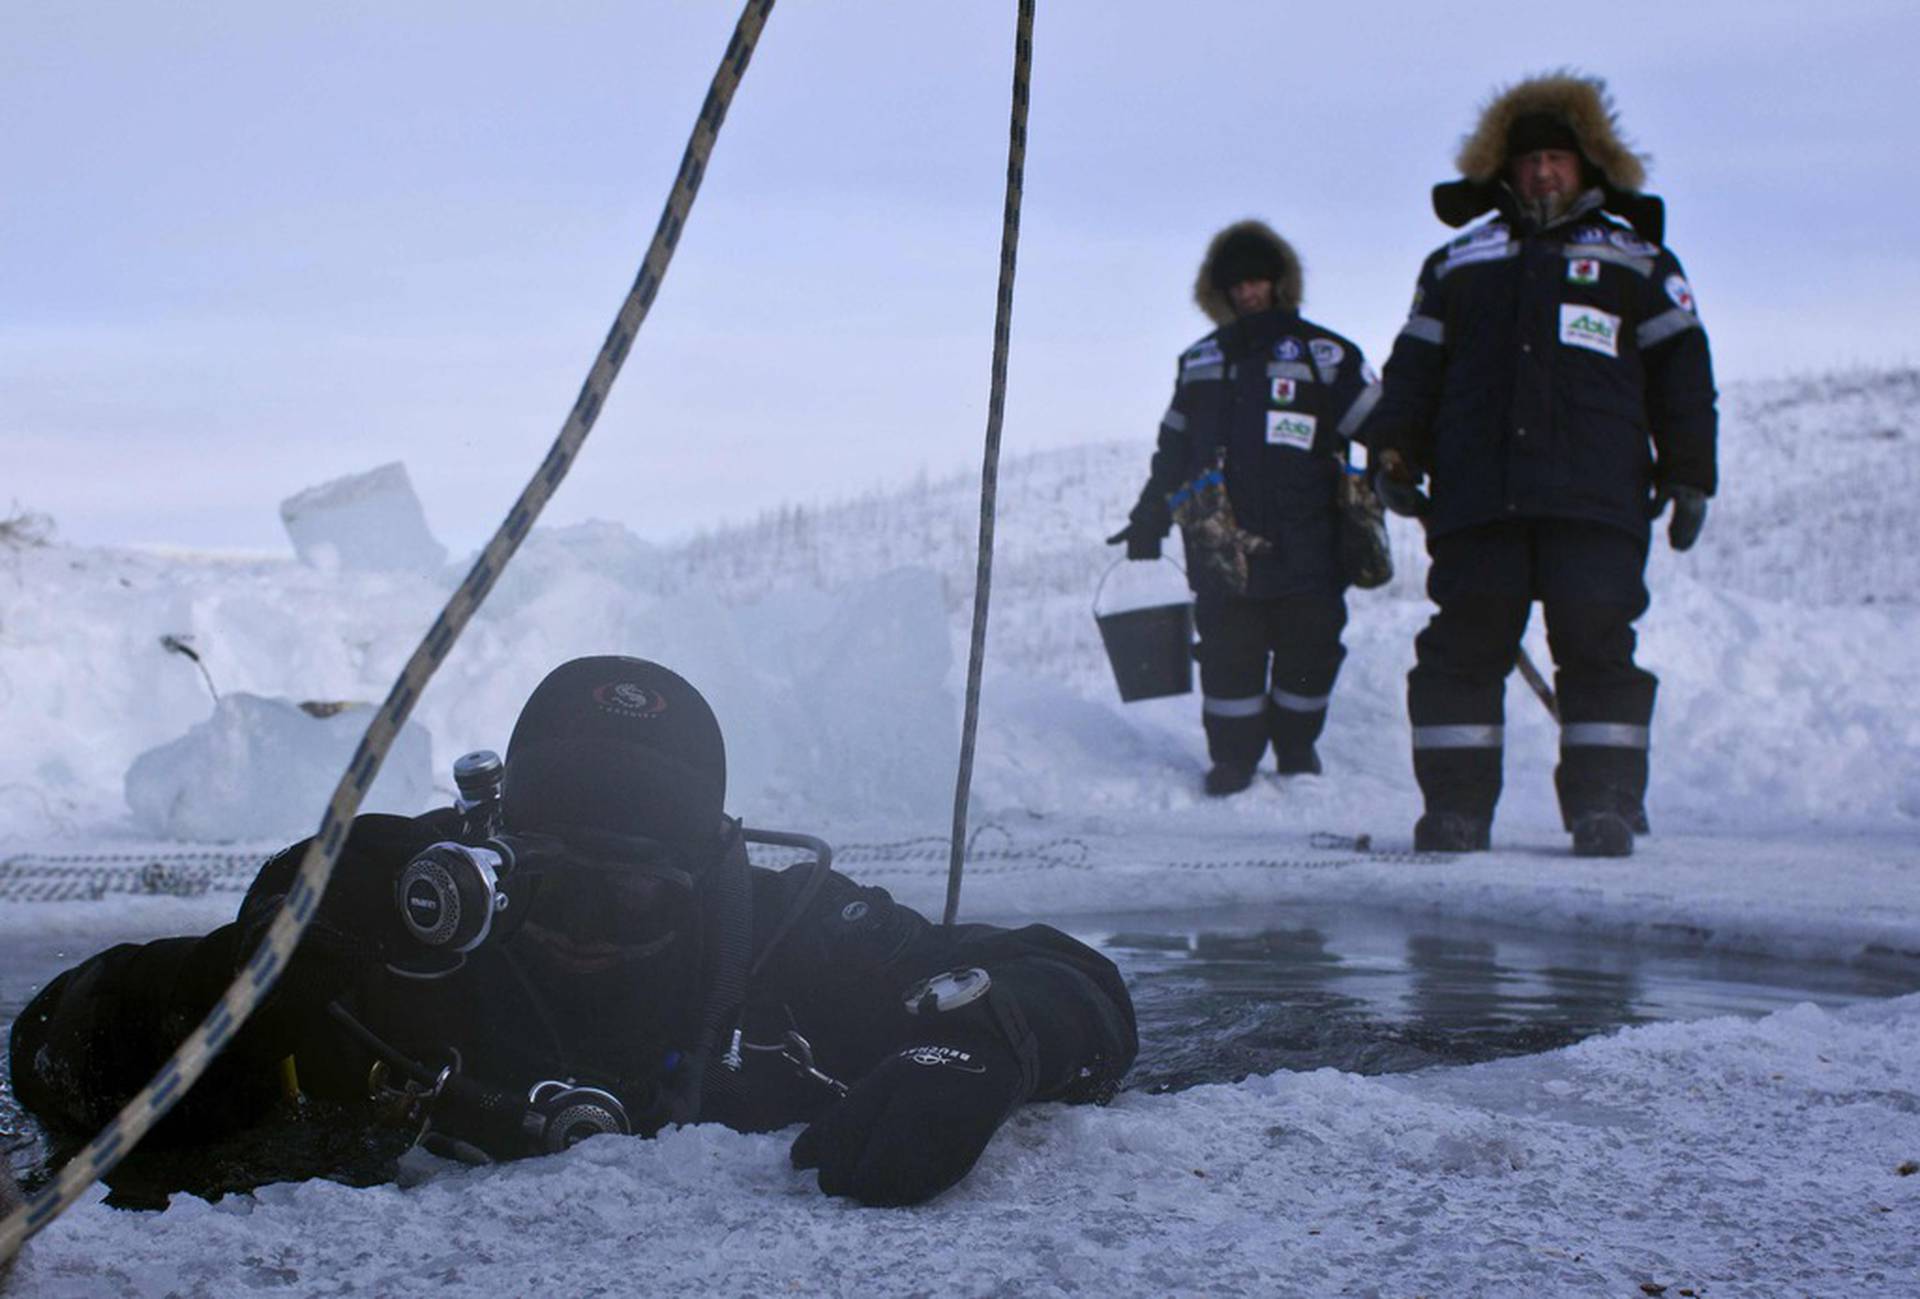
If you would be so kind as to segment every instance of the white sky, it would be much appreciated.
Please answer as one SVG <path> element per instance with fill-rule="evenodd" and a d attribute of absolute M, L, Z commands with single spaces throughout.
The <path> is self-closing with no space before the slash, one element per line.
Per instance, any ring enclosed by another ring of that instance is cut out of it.
<path fill-rule="evenodd" d="M 276 503 L 304 486 L 396 458 L 406 461 L 435 531 L 458 553 L 487 536 L 551 439 L 634 272 L 737 7 L 722 3 L 86 6 L 16 0 L 0 25 L 0 505 L 52 513 L 66 541 L 286 549 Z M 1650 188 L 1669 199 L 1669 236 L 1697 286 L 1724 380 L 1915 360 L 1908 319 L 1920 293 L 1905 107 L 1920 6 L 1891 2 L 1559 5 L 1196 4 L 1041 2 L 1005 452 L 1137 436 L 1144 464 L 1177 350 L 1207 327 L 1187 297 L 1205 239 L 1227 220 L 1258 214 L 1294 240 L 1308 264 L 1308 312 L 1384 357 L 1424 253 L 1445 235 L 1426 203 L 1480 102 L 1497 83 L 1567 63 L 1610 78 L 1629 134 L 1655 156 Z M 593 440 L 545 521 L 611 518 L 658 539 L 771 506 L 977 466 L 984 426 L 1014 4 L 784 2 L 772 14 L 661 296 Z"/>

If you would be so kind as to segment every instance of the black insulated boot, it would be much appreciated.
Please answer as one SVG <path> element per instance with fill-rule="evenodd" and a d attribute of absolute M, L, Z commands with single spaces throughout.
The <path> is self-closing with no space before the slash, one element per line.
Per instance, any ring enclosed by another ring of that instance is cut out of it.
<path fill-rule="evenodd" d="M 1300 748 L 1276 749 L 1277 773 L 1283 776 L 1300 775 L 1321 775 L 1323 770 L 1321 762 L 1313 745 L 1309 744 Z"/>
<path fill-rule="evenodd" d="M 1630 821 L 1618 812 L 1601 810 L 1581 813 L 1574 818 L 1572 830 L 1574 855 L 1582 857 L 1628 857 L 1633 852 L 1633 833 Z"/>
<path fill-rule="evenodd" d="M 1489 850 L 1490 842 L 1490 820 L 1458 812 L 1432 810 L 1421 817 L 1414 830 L 1414 849 L 1419 852 L 1458 853 Z"/>
<path fill-rule="evenodd" d="M 1223 762 L 1215 765 L 1207 772 L 1204 781 L 1204 790 L 1209 796 L 1222 797 L 1240 792 L 1248 788 L 1252 781 L 1253 768 L 1243 764 Z"/>

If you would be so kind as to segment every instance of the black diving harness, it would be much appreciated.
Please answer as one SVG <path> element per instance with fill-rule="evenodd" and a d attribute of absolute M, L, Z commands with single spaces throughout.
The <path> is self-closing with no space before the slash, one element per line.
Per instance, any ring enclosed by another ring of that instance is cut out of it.
<path fill-rule="evenodd" d="M 691 1121 L 698 1113 L 701 1069 L 693 1070 L 691 1097 L 672 1098 L 659 1084 L 648 1084 L 652 1097 L 638 1124 L 616 1090 L 568 1077 L 538 1080 L 522 1096 L 469 1074 L 458 1048 L 447 1047 L 447 1061 L 438 1067 L 409 1055 L 374 1032 L 338 999 L 327 1006 L 329 1017 L 374 1058 L 367 1082 L 368 1095 L 391 1122 L 417 1128 L 413 1145 L 475 1165 L 518 1156 L 557 1153 L 593 1135 L 652 1133 L 671 1121 Z M 745 1006 L 715 1006 L 724 991 L 716 988 L 702 1017 L 704 1046 L 710 1049 L 731 1009 L 732 1027 L 719 1062 L 731 1076 L 741 1073 L 747 1052 L 773 1054 L 838 1098 L 848 1093 L 846 1084 L 817 1068 L 810 1041 L 792 1025 L 777 1042 L 745 1042 L 741 1021 Z M 813 835 L 739 827 L 739 836 L 746 842 L 806 849 L 813 855 L 793 902 L 738 982 L 741 987 L 762 969 L 807 911 L 831 872 L 832 847 Z M 540 995 L 521 979 L 530 1006 L 564 1058 L 563 1044 Z M 471 850 L 449 841 L 418 857 L 458 867 Z M 483 887 L 490 893 L 498 885 L 488 869 Z M 459 968 L 458 962 L 424 977 L 438 977 Z"/>

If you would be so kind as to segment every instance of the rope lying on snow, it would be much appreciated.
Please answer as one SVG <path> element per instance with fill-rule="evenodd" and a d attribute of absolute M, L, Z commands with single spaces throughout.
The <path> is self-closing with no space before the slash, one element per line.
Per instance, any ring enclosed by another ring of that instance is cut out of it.
<path fill-rule="evenodd" d="M 674 251 L 724 117 L 774 0 L 747 0 L 698 117 L 672 189 L 639 272 L 561 430 L 542 463 L 464 581 L 432 625 L 370 725 L 334 792 L 283 906 L 242 974 L 144 1089 L 25 1206 L 0 1220 L 0 1264 L 13 1257 L 27 1238 L 45 1226 L 110 1169 L 187 1092 L 223 1044 L 240 1027 L 274 983 L 300 939 L 329 880 L 354 815 L 392 743 L 426 685 L 492 587 L 578 454 L 649 310 Z"/>

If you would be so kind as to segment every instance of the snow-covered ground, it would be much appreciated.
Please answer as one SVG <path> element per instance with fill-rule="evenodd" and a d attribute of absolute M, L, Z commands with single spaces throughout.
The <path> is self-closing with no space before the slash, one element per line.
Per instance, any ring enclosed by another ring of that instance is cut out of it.
<path fill-rule="evenodd" d="M 960 1189 L 914 1211 L 865 1211 L 826 1201 L 784 1163 L 784 1139 L 700 1128 L 648 1143 L 596 1140 L 563 1156 L 485 1171 L 425 1167 L 411 1186 L 356 1191 L 318 1183 L 134 1215 L 83 1202 L 29 1245 L 8 1293 L 424 1292 L 1630 1294 L 1920 1294 L 1920 1178 L 1897 1171 L 1920 1157 L 1920 995 L 1881 1004 L 1634 1028 L 1540 1056 L 1372 1080 L 1323 1069 L 1168 1095 L 1127 1094 L 1105 1111 L 1039 1107 L 1022 1112 Z M 1508 787 L 1491 855 L 1416 859 L 1402 682 L 1425 611 L 1416 536 L 1397 531 L 1400 577 L 1381 593 L 1357 593 L 1319 779 L 1267 780 L 1227 803 L 1201 798 L 1197 698 L 1118 704 L 1090 614 L 1107 547 L 1145 471 L 1146 439 L 1012 459 L 1005 467 L 965 914 L 982 920 L 1310 901 L 1527 926 L 1530 933 L 1920 971 L 1920 708 L 1920 373 L 1907 370 L 1783 379 L 1726 394 L 1722 492 L 1697 550 L 1677 557 L 1656 543 L 1641 660 L 1662 677 L 1650 809 L 1656 832 L 1629 862 L 1574 862 L 1551 801 L 1554 729 L 1517 679 L 1509 691 Z M 961 479 L 766 517 L 663 550 L 610 523 L 535 533 L 419 705 L 429 771 L 388 788 L 402 811 L 468 747 L 502 747 L 518 703 L 548 667 L 573 654 L 615 651 L 655 657 L 683 671 L 711 697 L 729 734 L 732 808 L 754 824 L 815 830 L 842 845 L 844 868 L 937 912 L 956 742 L 978 485 Z M 301 834 L 320 810 L 263 735 L 299 733 L 289 701 L 377 701 L 463 569 L 425 575 L 314 569 L 294 563 L 51 546 L 0 546 L 0 863 L 74 851 L 142 853 L 222 805 L 258 839 Z M 97 936 L 200 928 L 227 918 L 231 895 L 0 904 L 0 933 Z M 1152 601 L 1181 589 L 1170 566 L 1123 565 L 1108 578 L 1102 607 Z M 191 781 L 159 791 L 141 754 L 190 737 Z M 281 711 L 215 710 L 200 672 L 160 638 L 187 637 L 223 696 L 258 695 Z"/>

